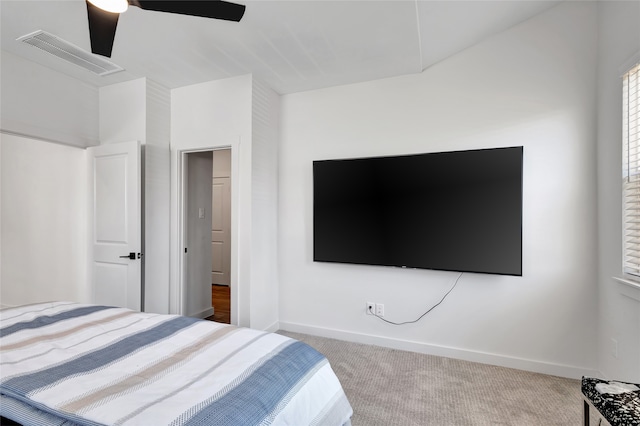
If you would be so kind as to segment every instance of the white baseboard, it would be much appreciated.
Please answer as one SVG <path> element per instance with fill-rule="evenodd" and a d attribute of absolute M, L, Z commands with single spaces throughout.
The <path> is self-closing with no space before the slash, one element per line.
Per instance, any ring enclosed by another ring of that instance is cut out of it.
<path fill-rule="evenodd" d="M 263 330 L 265 331 L 273 333 L 279 330 L 280 329 L 280 325 L 278 321 L 275 322 Z"/>
<path fill-rule="evenodd" d="M 193 317 L 203 319 L 213 315 L 214 313 L 214 308 L 212 307 L 202 311 L 188 315 L 189 317 Z"/>
<path fill-rule="evenodd" d="M 601 373 L 595 369 L 565 365 L 495 354 L 449 347 L 418 342 L 364 334 L 355 333 L 347 331 L 318 327 L 286 322 L 279 322 L 280 330 L 300 333 L 358 343 L 368 344 L 396 349 L 481 363 L 574 379 L 579 379 L 583 376 L 602 377 Z"/>

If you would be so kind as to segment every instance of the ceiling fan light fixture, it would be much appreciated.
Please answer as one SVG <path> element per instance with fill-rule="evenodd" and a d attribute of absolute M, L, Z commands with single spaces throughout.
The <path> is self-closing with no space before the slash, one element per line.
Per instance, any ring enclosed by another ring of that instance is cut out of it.
<path fill-rule="evenodd" d="M 129 5 L 127 0 L 87 0 L 92 4 L 97 7 L 108 12 L 115 13 L 122 13 L 126 11 Z"/>

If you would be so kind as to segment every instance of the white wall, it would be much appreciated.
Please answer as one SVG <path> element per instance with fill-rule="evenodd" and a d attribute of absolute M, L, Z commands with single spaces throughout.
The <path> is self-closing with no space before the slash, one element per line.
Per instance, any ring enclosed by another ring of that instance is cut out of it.
<path fill-rule="evenodd" d="M 163 86 L 149 79 L 145 79 L 146 81 L 145 93 L 146 97 L 146 136 L 145 143 L 148 144 L 169 149 L 170 141 L 171 101 L 171 91 Z"/>
<path fill-rule="evenodd" d="M 181 226 L 178 194 L 182 152 L 220 147 L 229 147 L 232 151 L 232 240 L 231 267 L 231 323 L 246 326 L 250 325 L 251 215 L 251 75 L 237 77 L 194 85 L 171 90 L 171 277 L 170 310 L 173 314 L 182 312 L 182 297 L 180 286 L 179 266 L 183 259 L 183 249 L 181 251 L 178 231 Z"/>
<path fill-rule="evenodd" d="M 146 96 L 146 78 L 142 78 L 99 88 L 99 116 L 100 144 L 123 142 L 136 140 L 146 144 L 146 125 L 147 121 Z"/>
<path fill-rule="evenodd" d="M 595 2 L 567 2 L 430 68 L 420 74 L 282 96 L 279 195 L 280 326 L 284 329 L 343 338 L 574 377 L 596 370 L 597 271 L 595 117 L 597 19 Z M 384 303 L 386 318 L 395 322 L 415 319 L 441 298 L 455 280 L 457 273 L 422 270 L 403 270 L 381 267 L 318 263 L 312 262 L 312 160 L 389 155 L 524 145 L 523 277 L 465 274 L 447 300 L 417 324 L 394 327 L 365 314 L 365 301 Z"/>
<path fill-rule="evenodd" d="M 1 68 L 0 91 L 2 95 L 0 99 L 0 129 L 6 132 L 32 136 L 80 147 L 92 146 L 98 144 L 98 89 L 88 84 L 83 83 L 63 74 L 2 50 L 0 64 Z"/>
<path fill-rule="evenodd" d="M 254 79 L 252 91 L 252 213 L 251 258 L 251 327 L 274 331 L 278 329 L 278 305 L 279 301 L 277 232 L 278 224 L 278 177 L 279 107 L 280 97 L 265 84 Z"/>
<path fill-rule="evenodd" d="M 145 312 L 169 313 L 169 302 L 170 248 L 169 244 L 170 226 L 170 152 L 167 146 L 159 146 L 149 143 L 142 147 L 144 155 L 143 181 L 144 199 L 144 218 L 143 222 L 144 230 L 144 280 L 145 284 L 144 301 L 144 308 Z"/>
<path fill-rule="evenodd" d="M 170 217 L 170 146 L 171 94 L 170 90 L 151 80 L 146 79 L 146 135 L 144 149 L 144 220 L 145 236 L 144 240 L 145 260 L 145 312 L 168 313 L 169 309 Z"/>
<path fill-rule="evenodd" d="M 621 76 L 625 70 L 623 65 L 632 66 L 628 61 L 634 56 L 640 62 L 640 2 L 614 1 L 599 2 L 598 121 L 598 142 L 597 147 L 598 173 L 599 261 L 599 367 L 606 377 L 622 380 L 640 382 L 640 290 L 615 281 L 611 277 L 622 277 L 622 197 L 621 192 L 622 130 L 621 123 L 622 87 Z"/>
<path fill-rule="evenodd" d="M 1 192 L 2 186 L 2 135 L 0 132 L 0 308 L 5 307 L 2 296 L 2 238 L 2 190 Z"/>
<path fill-rule="evenodd" d="M 179 300 L 179 265 L 183 254 L 179 251 L 178 232 L 180 226 L 178 192 L 181 152 L 219 147 L 230 147 L 232 151 L 232 224 L 231 285 L 231 323 L 261 329 L 277 330 L 278 308 L 278 292 L 276 263 L 277 191 L 277 128 L 280 97 L 262 83 L 254 81 L 251 75 L 246 75 L 172 90 L 172 126 L 171 130 L 172 172 L 172 300 Z M 179 312 L 179 306 L 172 306 L 173 312 Z"/>
<path fill-rule="evenodd" d="M 143 239 L 145 289 L 144 294 L 144 310 L 148 312 L 169 313 L 169 280 L 170 186 L 170 157 L 169 148 L 171 109 L 170 100 L 170 91 L 152 80 L 141 78 L 134 80 L 103 87 L 99 89 L 100 119 L 100 143 L 104 144 L 133 141 L 140 141 L 142 145 L 143 189 L 143 215 L 144 241 Z"/>
<path fill-rule="evenodd" d="M 1 245 L 0 270 L 2 286 L 0 290 L 1 303 L 8 306 L 54 300 L 88 302 L 88 289 L 86 285 L 86 174 L 84 149 L 0 133 L 1 169 Z"/>
<path fill-rule="evenodd" d="M 146 78 L 140 78 L 135 80 L 104 86 L 99 89 L 100 121 L 100 144 L 123 142 L 135 140 L 145 144 L 168 148 L 170 135 L 171 103 L 170 90 L 153 81 Z"/>

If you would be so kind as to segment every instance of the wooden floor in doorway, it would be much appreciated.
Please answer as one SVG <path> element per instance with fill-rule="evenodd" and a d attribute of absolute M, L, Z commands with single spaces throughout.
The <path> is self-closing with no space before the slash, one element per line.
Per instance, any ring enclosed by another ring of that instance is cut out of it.
<path fill-rule="evenodd" d="M 214 309 L 214 315 L 213 315 L 204 319 L 222 323 L 230 324 L 230 286 L 212 284 L 212 305 Z"/>

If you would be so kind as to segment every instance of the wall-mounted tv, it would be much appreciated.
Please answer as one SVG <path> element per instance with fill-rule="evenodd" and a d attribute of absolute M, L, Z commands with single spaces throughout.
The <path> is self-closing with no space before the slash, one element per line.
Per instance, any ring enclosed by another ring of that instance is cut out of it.
<path fill-rule="evenodd" d="M 523 185 L 523 146 L 385 157 L 313 161 L 313 231 L 314 261 L 374 265 L 522 276 L 522 207 Z"/>

